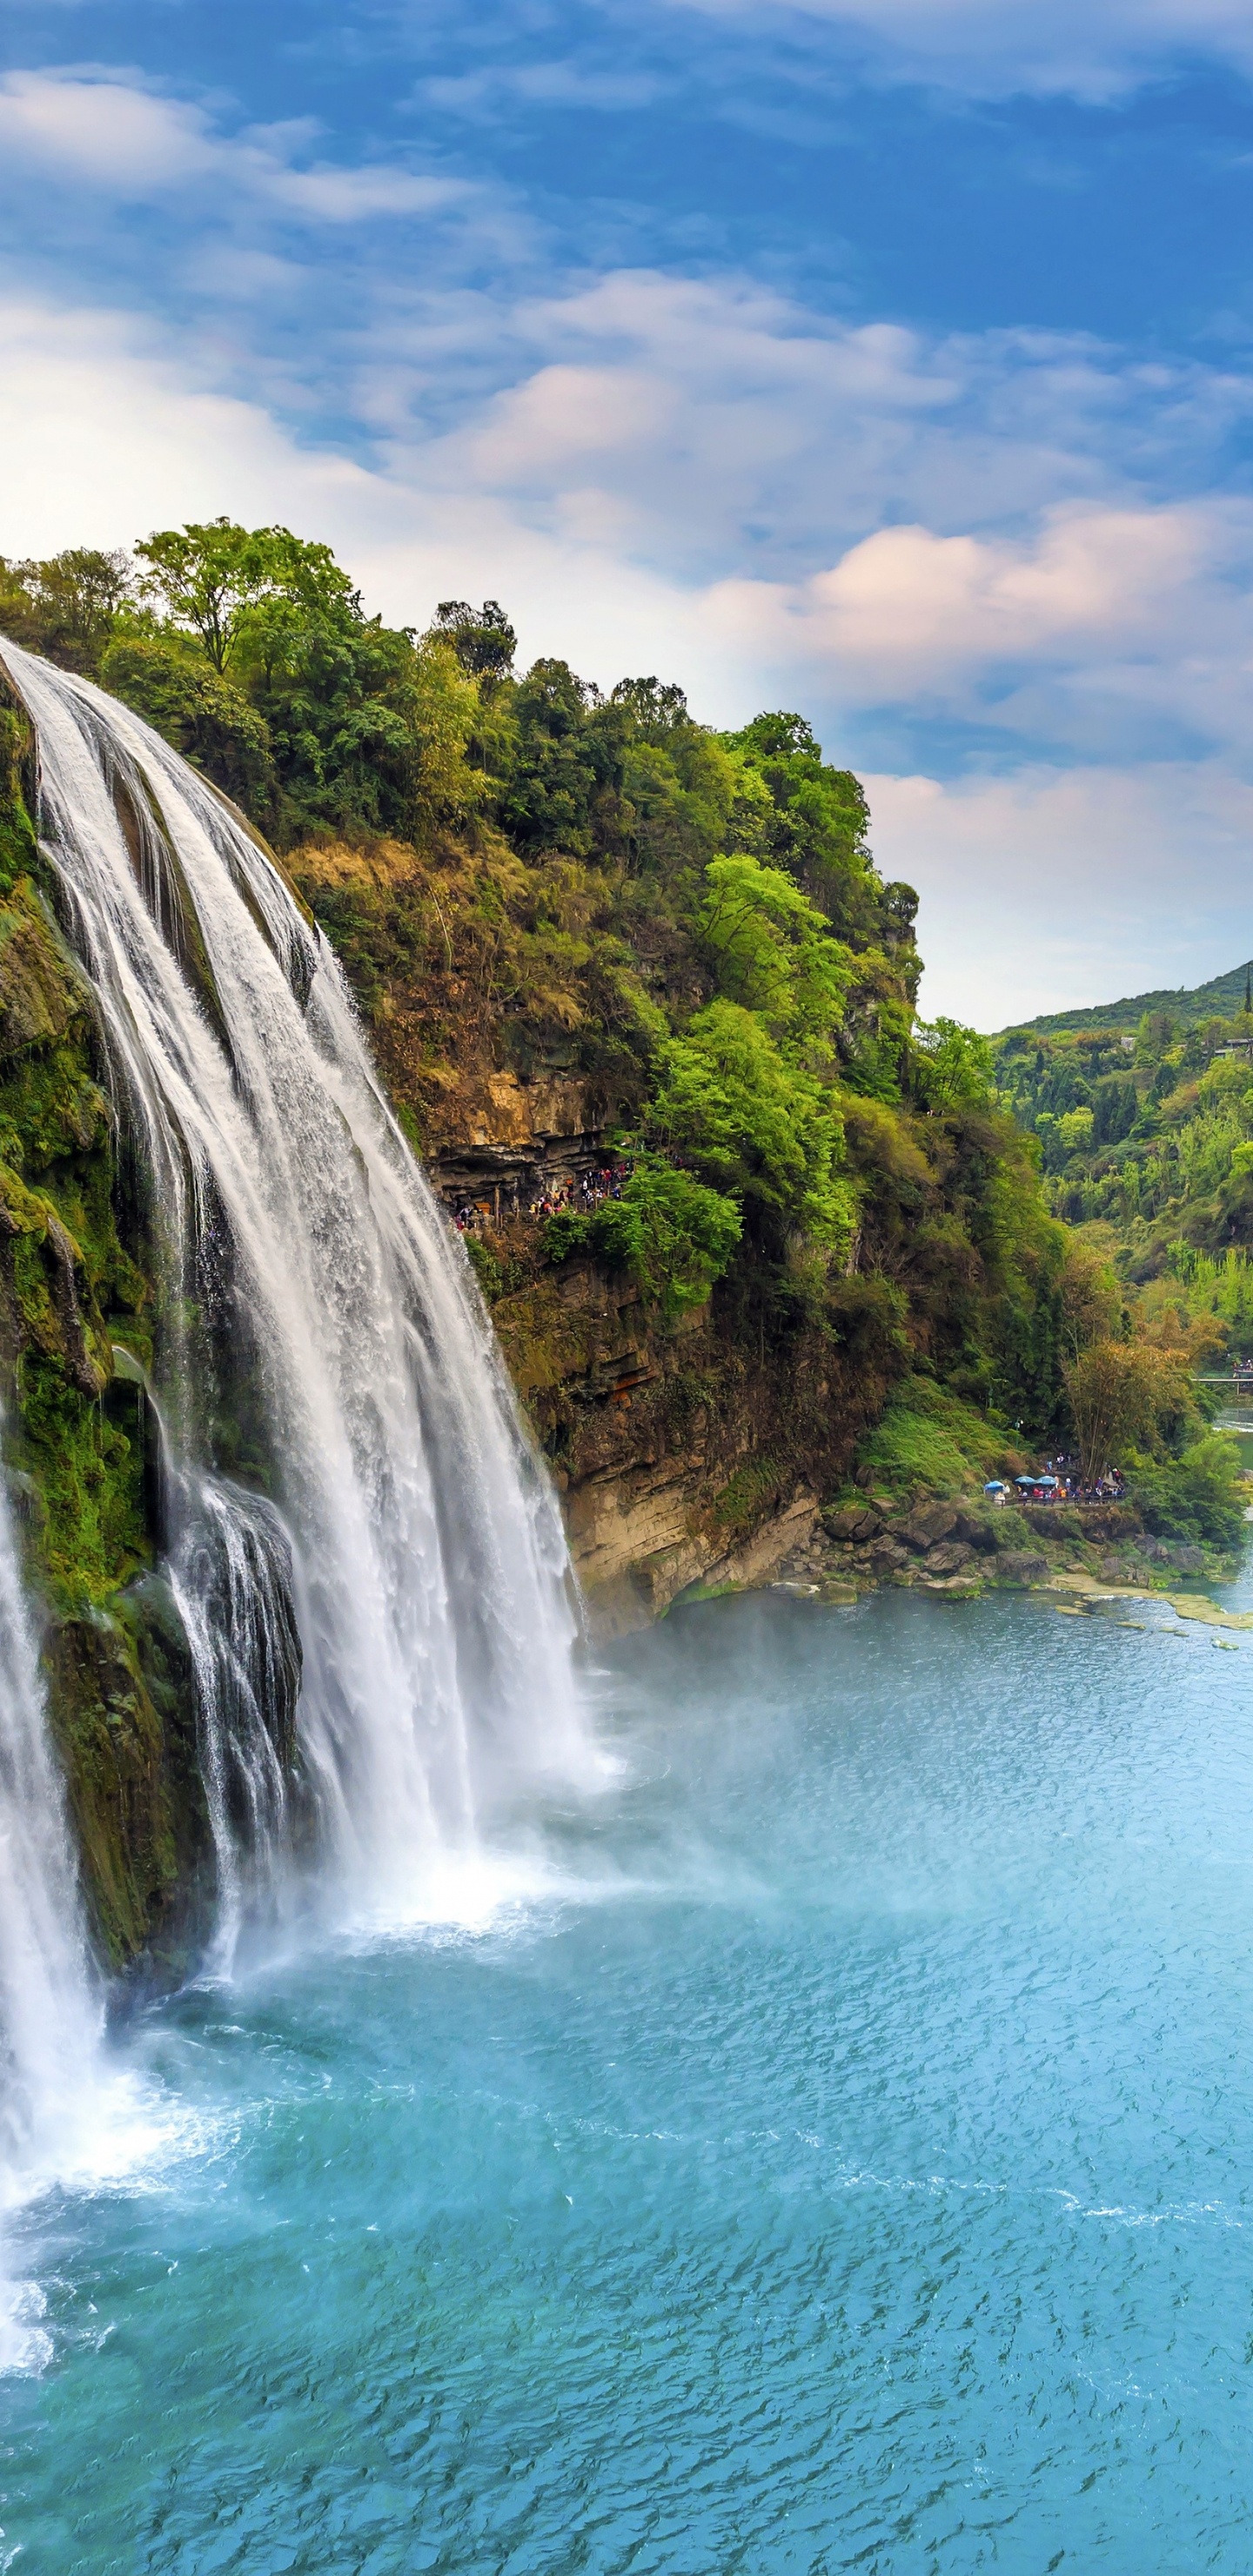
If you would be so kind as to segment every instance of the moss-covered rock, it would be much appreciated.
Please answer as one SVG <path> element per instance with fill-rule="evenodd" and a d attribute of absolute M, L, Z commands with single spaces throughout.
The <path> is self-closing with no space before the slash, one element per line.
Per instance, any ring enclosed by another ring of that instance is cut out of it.
<path fill-rule="evenodd" d="M 185 1635 L 171 1594 L 151 1575 L 115 1596 L 109 1609 L 91 1607 L 56 1620 L 49 1631 L 46 1653 L 54 1734 L 64 1765 L 88 1902 L 101 1956 L 113 1968 L 124 1968 L 145 1951 L 159 1966 L 177 1972 L 200 1928 L 208 1893 L 209 1829 L 197 1761 L 193 1678 Z"/>
<path fill-rule="evenodd" d="M 209 1843 L 195 1752 L 195 1689 L 186 1642 L 172 1597 L 153 1574 L 158 1540 L 152 1421 L 142 1386 L 115 1373 L 113 1339 L 150 1357 L 154 1299 L 142 1224 L 123 1182 L 90 993 L 55 920 L 53 881 L 38 846 L 24 792 L 30 749 L 19 712 L 0 705 L 0 1402 L 33 1591 L 43 1606 L 50 1711 L 80 1845 L 85 1891 L 103 1959 L 119 1968 L 145 1951 L 175 1959 L 194 1919 Z"/>

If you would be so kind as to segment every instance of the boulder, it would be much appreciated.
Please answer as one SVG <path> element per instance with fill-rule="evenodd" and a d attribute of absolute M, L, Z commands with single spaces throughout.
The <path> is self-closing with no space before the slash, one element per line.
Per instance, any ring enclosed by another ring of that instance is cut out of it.
<path fill-rule="evenodd" d="M 1202 1573 L 1205 1569 L 1205 1556 L 1202 1548 L 1195 1543 L 1175 1542 L 1167 1545 L 1165 1552 L 1170 1561 L 1182 1572 L 1190 1574 Z"/>
<path fill-rule="evenodd" d="M 956 1528 L 958 1513 L 954 1506 L 940 1501 L 933 1501 L 916 1505 L 903 1524 L 901 1534 L 906 1544 L 921 1554 L 948 1537 Z"/>
<path fill-rule="evenodd" d="M 869 1563 L 875 1570 L 886 1572 L 906 1564 L 909 1560 L 909 1551 L 885 1533 L 874 1542 L 869 1552 Z"/>
<path fill-rule="evenodd" d="M 1042 1554 L 1027 1550 L 1014 1549 L 1001 1552 L 995 1569 L 996 1579 L 1027 1584 L 1046 1578 L 1049 1570 L 1049 1560 Z"/>
<path fill-rule="evenodd" d="M 1085 1516 L 1072 1506 L 1060 1501 L 1049 1504 L 1023 1506 L 1023 1517 L 1032 1531 L 1040 1537 L 1053 1538 L 1080 1539 L 1090 1534 L 1085 1528 Z"/>
<path fill-rule="evenodd" d="M 973 1554 L 971 1547 L 959 1539 L 953 1538 L 942 1542 L 928 1550 L 925 1559 L 926 1568 L 929 1574 L 945 1576 L 955 1574 L 968 1564 Z"/>
<path fill-rule="evenodd" d="M 974 1549 L 983 1552 L 989 1552 L 995 1549 L 997 1541 L 990 1517 L 968 1510 L 960 1510 L 957 1515 L 953 1536 Z"/>
<path fill-rule="evenodd" d="M 838 1541 L 865 1543 L 877 1536 L 882 1526 L 881 1516 L 874 1507 L 859 1504 L 831 1507 L 822 1514 L 823 1524 L 830 1537 Z"/>

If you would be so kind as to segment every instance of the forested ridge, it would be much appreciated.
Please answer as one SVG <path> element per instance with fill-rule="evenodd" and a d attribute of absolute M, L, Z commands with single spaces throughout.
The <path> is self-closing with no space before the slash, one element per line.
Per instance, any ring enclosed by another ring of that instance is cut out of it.
<path fill-rule="evenodd" d="M 1039 1142 L 1044 1184 L 1051 1206 L 1127 1283 L 1144 1318 L 1169 1316 L 1198 1359 L 1253 1353 L 1253 998 L 1248 966 L 1196 994 L 1182 992 L 1120 1021 L 1008 1032 L 995 1043 L 996 1082 L 1001 1099 Z M 1227 1009 L 1211 1006 L 1219 990 Z"/>

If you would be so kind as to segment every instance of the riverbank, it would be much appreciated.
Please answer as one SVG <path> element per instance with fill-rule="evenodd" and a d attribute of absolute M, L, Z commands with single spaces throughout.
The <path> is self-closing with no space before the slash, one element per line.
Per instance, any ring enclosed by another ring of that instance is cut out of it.
<path fill-rule="evenodd" d="M 1071 1506 L 995 1507 L 974 1496 L 957 1500 L 923 1499 L 904 1509 L 896 1495 L 871 1495 L 844 1500 L 814 1513 L 767 1578 L 773 1585 L 798 1595 L 849 1603 L 886 1584 L 966 1600 L 994 1590 L 1061 1588 L 1085 1597 L 1159 1597 L 1168 1602 L 1206 1601 L 1201 1587 L 1231 1580 L 1241 1556 L 1183 1541 L 1163 1541 L 1144 1529 L 1133 1506 L 1122 1504 L 1094 1510 Z M 733 1579 L 705 1590 L 738 1588 Z"/>

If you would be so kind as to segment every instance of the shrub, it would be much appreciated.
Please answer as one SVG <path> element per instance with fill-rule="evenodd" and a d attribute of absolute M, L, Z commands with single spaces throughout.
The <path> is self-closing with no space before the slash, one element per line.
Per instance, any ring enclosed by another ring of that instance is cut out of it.
<path fill-rule="evenodd" d="M 1244 1489 L 1239 1482 L 1239 1455 L 1234 1443 L 1212 1433 L 1193 1443 L 1179 1458 L 1161 1462 L 1137 1461 L 1129 1478 L 1129 1489 L 1147 1527 L 1157 1536 L 1205 1542 L 1228 1553 L 1238 1548 L 1243 1534 Z"/>
<path fill-rule="evenodd" d="M 890 1487 L 904 1490 L 919 1487 L 940 1495 L 954 1494 L 1018 1462 L 1002 1429 L 977 1410 L 929 1379 L 910 1375 L 891 1394 L 881 1421 L 860 1447 L 860 1462 Z"/>
<path fill-rule="evenodd" d="M 705 1300 L 731 1259 L 742 1229 L 736 1202 L 653 1156 L 644 1156 L 625 1183 L 620 1200 L 609 1201 L 587 1215 L 567 1210 L 548 1220 L 543 1241 L 549 1258 L 559 1262 L 582 1252 L 630 1273 L 667 1322 Z"/>
<path fill-rule="evenodd" d="M 483 1298 L 489 1305 L 495 1302 L 504 1291 L 505 1279 L 503 1267 L 495 1253 L 477 1237 L 468 1234 L 464 1239 L 468 1257 Z"/>
<path fill-rule="evenodd" d="M 101 676 L 104 687 L 119 697 L 229 795 L 263 819 L 267 814 L 277 785 L 268 726 L 238 687 L 182 643 L 136 636 L 113 641 L 104 655 Z"/>

